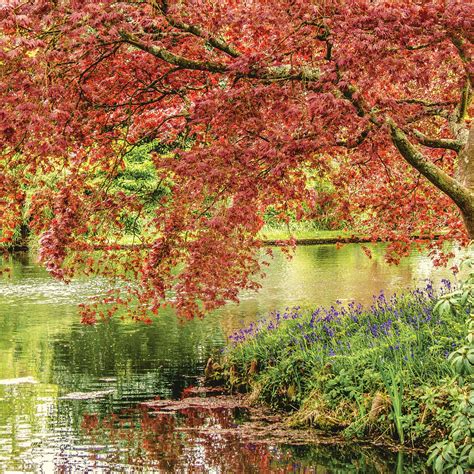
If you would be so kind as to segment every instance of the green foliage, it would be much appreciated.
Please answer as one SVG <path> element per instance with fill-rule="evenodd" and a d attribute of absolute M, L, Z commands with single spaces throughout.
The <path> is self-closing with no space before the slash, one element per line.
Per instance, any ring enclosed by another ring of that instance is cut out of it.
<path fill-rule="evenodd" d="M 463 261 L 463 266 L 467 272 L 467 277 L 458 290 L 440 298 L 434 309 L 437 313 L 455 317 L 468 313 L 466 324 L 468 332 L 465 345 L 452 352 L 448 358 L 457 376 L 452 381 L 453 386 L 457 388 L 458 396 L 453 405 L 454 416 L 446 421 L 449 428 L 449 433 L 447 437 L 431 447 L 428 462 L 436 472 L 464 473 L 469 468 L 474 468 L 474 446 L 473 442 L 474 426 L 474 393 L 472 389 L 474 384 L 474 256 Z"/>
<path fill-rule="evenodd" d="M 393 366 L 388 366 L 387 372 L 382 366 L 380 372 L 384 382 L 384 384 L 391 401 L 392 413 L 400 443 L 404 444 L 405 440 L 402 409 L 403 399 L 403 379 L 400 375 L 396 373 Z"/>
<path fill-rule="evenodd" d="M 172 147 L 155 141 L 151 141 L 132 148 L 125 154 L 123 162 L 123 169 L 117 172 L 112 184 L 111 190 L 116 192 L 120 191 L 130 196 L 134 196 L 142 206 L 137 213 L 123 212 L 121 216 L 121 223 L 123 227 L 124 234 L 134 236 L 140 235 L 143 230 L 144 226 L 153 214 L 154 210 L 162 198 L 170 193 L 170 187 L 158 175 L 152 159 L 152 153 L 167 154 Z"/>
<path fill-rule="evenodd" d="M 166 149 L 160 146 L 157 142 L 153 141 L 133 148 L 124 155 L 124 168 L 118 172 L 115 178 L 114 187 L 131 194 L 137 194 L 143 199 L 147 201 L 150 205 L 156 203 L 156 198 L 159 198 L 161 194 L 165 192 L 165 188 L 161 186 L 151 154 L 153 152 L 165 152 Z"/>
<path fill-rule="evenodd" d="M 437 294 L 429 284 L 426 289 L 388 298 L 379 294 L 370 308 L 363 309 L 360 305 L 343 306 L 339 303 L 328 309 L 319 309 L 311 313 L 298 308 L 274 313 L 271 317 L 230 336 L 233 342 L 219 362 L 218 376 L 224 378 L 234 390 L 251 390 L 255 398 L 279 408 L 292 411 L 291 419 L 294 424 L 309 424 L 318 428 L 342 431 L 348 438 L 359 437 L 382 438 L 391 443 L 395 442 L 412 446 L 427 447 L 447 435 L 447 427 L 456 414 L 459 397 L 464 395 L 465 391 L 451 382 L 456 372 L 448 355 L 463 339 L 465 313 L 462 308 L 454 313 L 433 310 L 441 294 L 453 295 L 447 281 L 445 288 Z"/>
<path fill-rule="evenodd" d="M 348 228 L 348 224 L 337 215 L 338 195 L 337 190 L 331 182 L 326 178 L 320 176 L 312 169 L 306 169 L 307 182 L 308 188 L 316 193 L 318 200 L 314 203 L 312 209 L 302 201 L 300 211 L 290 210 L 283 211 L 273 206 L 269 206 L 266 210 L 264 217 L 266 231 L 271 233 L 278 232 L 289 234 L 314 233 L 319 231 L 343 230 Z"/>

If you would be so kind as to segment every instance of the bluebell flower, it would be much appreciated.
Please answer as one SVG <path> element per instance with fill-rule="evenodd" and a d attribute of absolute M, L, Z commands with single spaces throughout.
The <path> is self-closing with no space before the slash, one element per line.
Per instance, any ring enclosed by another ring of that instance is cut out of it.
<path fill-rule="evenodd" d="M 375 323 L 369 326 L 369 328 L 371 333 L 373 337 L 378 337 L 378 333 L 379 334 L 377 325 Z"/>
<path fill-rule="evenodd" d="M 446 279 L 442 279 L 441 282 L 448 291 L 452 290 L 451 289 L 451 283 L 450 281 Z"/>

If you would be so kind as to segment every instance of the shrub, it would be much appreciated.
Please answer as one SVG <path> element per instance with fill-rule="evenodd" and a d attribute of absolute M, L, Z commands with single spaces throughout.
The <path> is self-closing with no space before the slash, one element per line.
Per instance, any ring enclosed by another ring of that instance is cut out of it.
<path fill-rule="evenodd" d="M 388 297 L 382 292 L 373 299 L 373 304 L 367 309 L 353 302 L 345 305 L 338 301 L 333 307 L 306 311 L 298 307 L 272 313 L 269 317 L 240 330 L 230 336 L 230 344 L 222 356 L 216 376 L 223 377 L 233 389 L 253 391 L 255 399 L 292 412 L 290 420 L 297 424 L 303 423 L 326 429 L 341 430 L 349 437 L 364 436 L 382 436 L 386 441 L 417 446 L 426 446 L 446 435 L 449 423 L 455 412 L 455 400 L 464 393 L 462 387 L 453 387 L 450 383 L 456 372 L 447 357 L 462 341 L 466 312 L 433 311 L 439 298 L 452 292 L 451 284 L 445 280 L 440 291 L 435 291 L 432 284 L 405 294 Z"/>

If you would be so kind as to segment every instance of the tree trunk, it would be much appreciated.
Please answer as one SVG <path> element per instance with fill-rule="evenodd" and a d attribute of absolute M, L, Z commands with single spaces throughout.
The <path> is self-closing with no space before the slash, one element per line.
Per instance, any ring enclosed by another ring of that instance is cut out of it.
<path fill-rule="evenodd" d="M 461 185 L 466 188 L 470 196 L 464 206 L 460 207 L 468 234 L 471 240 L 474 240 L 474 121 L 470 127 L 467 143 L 459 153 L 458 164 L 458 179 Z"/>

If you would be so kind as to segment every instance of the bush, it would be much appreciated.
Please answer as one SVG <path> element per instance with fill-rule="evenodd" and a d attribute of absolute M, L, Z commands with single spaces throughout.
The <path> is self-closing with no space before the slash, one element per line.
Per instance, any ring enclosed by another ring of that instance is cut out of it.
<path fill-rule="evenodd" d="M 431 447 L 428 462 L 436 472 L 444 472 L 448 471 L 461 474 L 470 468 L 474 468 L 474 446 L 473 442 L 474 428 L 474 394 L 472 390 L 474 382 L 474 258 L 468 258 L 463 262 L 468 271 L 466 279 L 458 290 L 443 296 L 433 309 L 437 313 L 452 317 L 462 317 L 469 313 L 466 321 L 467 329 L 466 345 L 452 352 L 448 358 L 456 374 L 451 383 L 458 393 L 458 397 L 454 400 L 452 406 L 453 416 L 446 421 L 449 428 L 449 434 L 441 441 Z"/>
<path fill-rule="evenodd" d="M 453 291 L 450 282 L 444 281 L 441 290 L 436 292 L 431 284 L 403 295 L 394 295 L 388 298 L 382 293 L 374 298 L 372 306 L 366 309 L 352 302 L 345 306 L 338 302 L 329 309 L 319 308 L 314 311 L 304 311 L 297 307 L 273 314 L 237 332 L 230 337 L 231 343 L 215 366 L 214 377 L 223 377 L 232 389 L 251 391 L 256 399 L 291 412 L 291 422 L 297 424 L 309 424 L 319 428 L 342 431 L 349 437 L 381 436 L 387 443 L 409 444 L 413 446 L 425 447 L 447 435 L 450 421 L 456 413 L 457 400 L 465 395 L 465 388 L 451 383 L 456 372 L 447 357 L 463 341 L 465 310 L 452 313 L 434 310 L 437 299 Z"/>

